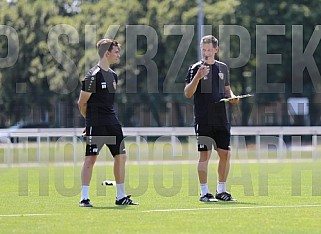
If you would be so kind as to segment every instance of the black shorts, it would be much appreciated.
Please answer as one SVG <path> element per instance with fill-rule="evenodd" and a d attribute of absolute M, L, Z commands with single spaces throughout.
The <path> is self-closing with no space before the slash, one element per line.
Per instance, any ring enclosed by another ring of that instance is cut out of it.
<path fill-rule="evenodd" d="M 106 144 L 110 151 L 113 156 L 126 153 L 125 152 L 125 145 L 123 141 L 124 138 L 121 126 L 121 125 L 116 124 L 118 125 L 95 126 L 90 126 L 86 127 L 86 156 L 98 155 L 100 151 L 104 144 Z"/>
<path fill-rule="evenodd" d="M 198 147 L 198 151 L 205 151 L 212 150 L 212 146 L 214 146 L 214 149 L 217 150 L 217 148 L 225 150 L 230 150 L 230 136 L 231 138 L 230 130 L 230 126 L 231 125 L 227 124 L 224 126 L 212 126 L 204 124 L 196 124 L 195 127 L 195 131 L 197 139 Z"/>

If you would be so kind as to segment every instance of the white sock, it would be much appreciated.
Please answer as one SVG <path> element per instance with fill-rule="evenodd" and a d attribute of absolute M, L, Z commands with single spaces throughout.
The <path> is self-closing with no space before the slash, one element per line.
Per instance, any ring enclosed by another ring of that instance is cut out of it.
<path fill-rule="evenodd" d="M 200 184 L 201 193 L 201 197 L 202 197 L 208 193 L 208 184 Z"/>
<path fill-rule="evenodd" d="M 125 185 L 124 183 L 120 184 L 117 184 L 116 182 L 116 200 L 119 200 L 126 196 L 125 189 Z"/>
<path fill-rule="evenodd" d="M 88 199 L 89 199 L 89 186 L 85 185 L 82 185 L 81 192 L 81 200 Z"/>
<path fill-rule="evenodd" d="M 217 193 L 227 192 L 226 191 L 226 182 L 218 182 L 217 187 Z"/>

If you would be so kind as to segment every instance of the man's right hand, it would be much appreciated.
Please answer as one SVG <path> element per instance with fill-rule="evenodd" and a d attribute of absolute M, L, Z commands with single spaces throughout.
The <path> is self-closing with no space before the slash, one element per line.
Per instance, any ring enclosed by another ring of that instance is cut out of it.
<path fill-rule="evenodd" d="M 199 79 L 199 80 L 208 75 L 208 74 L 210 70 L 209 66 L 203 65 L 201 65 L 198 70 L 195 76 L 197 76 L 195 77 Z"/>

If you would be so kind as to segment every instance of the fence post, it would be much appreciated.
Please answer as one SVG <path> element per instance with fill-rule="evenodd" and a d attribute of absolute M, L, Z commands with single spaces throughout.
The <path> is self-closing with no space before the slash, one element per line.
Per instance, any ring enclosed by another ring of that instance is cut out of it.
<path fill-rule="evenodd" d="M 256 135 L 256 157 L 258 161 L 260 161 L 261 149 L 260 143 L 261 145 L 260 136 L 260 132 L 258 131 Z"/>

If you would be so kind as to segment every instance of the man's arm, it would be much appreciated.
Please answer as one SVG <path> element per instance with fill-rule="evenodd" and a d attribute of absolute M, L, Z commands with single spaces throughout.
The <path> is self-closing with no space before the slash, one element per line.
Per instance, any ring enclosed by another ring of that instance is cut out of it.
<path fill-rule="evenodd" d="M 231 98 L 235 97 L 235 98 L 230 100 L 229 102 L 232 104 L 237 104 L 239 102 L 239 98 L 236 98 L 236 97 L 231 89 L 232 88 L 228 85 L 229 86 L 225 86 L 225 93 L 227 97 Z"/>
<path fill-rule="evenodd" d="M 202 65 L 200 67 L 190 83 L 187 83 L 184 89 L 184 93 L 187 98 L 191 98 L 194 94 L 197 88 L 199 81 L 205 76 L 209 73 L 209 67 L 207 66 Z"/>
<path fill-rule="evenodd" d="M 86 113 L 87 103 L 92 93 L 84 91 L 81 90 L 78 102 L 78 106 L 81 114 L 85 119 L 86 117 Z"/>

